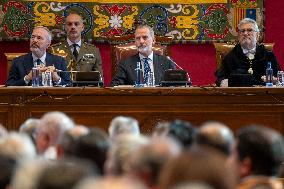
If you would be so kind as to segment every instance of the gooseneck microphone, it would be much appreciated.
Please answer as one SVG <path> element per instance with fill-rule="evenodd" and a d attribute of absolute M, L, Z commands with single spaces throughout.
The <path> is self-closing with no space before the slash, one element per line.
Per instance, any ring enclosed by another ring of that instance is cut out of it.
<path fill-rule="evenodd" d="M 176 63 L 173 59 L 168 56 L 166 56 L 170 61 L 174 63 L 177 68 L 181 70 L 185 70 L 187 75 L 188 81 L 190 81 L 190 78 L 188 73 L 187 70 L 184 69 Z"/>

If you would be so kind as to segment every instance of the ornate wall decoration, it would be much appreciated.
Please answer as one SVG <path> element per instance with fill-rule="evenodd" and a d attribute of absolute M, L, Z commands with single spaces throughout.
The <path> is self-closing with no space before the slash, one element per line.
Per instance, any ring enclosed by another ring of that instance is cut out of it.
<path fill-rule="evenodd" d="M 106 41 L 108 37 L 115 35 L 122 35 L 132 33 L 135 21 L 142 19 L 154 28 L 156 35 L 168 36 L 172 36 L 175 42 L 195 42 L 200 43 L 214 41 L 231 41 L 235 39 L 237 34 L 237 24 L 242 18 L 249 17 L 255 19 L 260 27 L 260 29 L 264 29 L 264 15 L 263 0 L 165 0 L 157 0 L 153 1 L 147 0 L 73 0 L 20 0 L 2 0 L 0 3 L 0 40 L 27 40 L 31 33 L 33 27 L 40 25 L 48 27 L 52 32 L 56 40 L 65 36 L 63 24 L 65 16 L 71 11 L 76 11 L 83 15 L 85 24 L 84 37 L 89 40 L 102 41 Z"/>

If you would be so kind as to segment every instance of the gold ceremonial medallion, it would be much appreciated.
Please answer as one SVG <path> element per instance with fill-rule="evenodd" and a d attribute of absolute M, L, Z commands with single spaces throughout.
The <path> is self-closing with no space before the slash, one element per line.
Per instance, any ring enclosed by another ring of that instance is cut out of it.
<path fill-rule="evenodd" d="M 253 70 L 254 69 L 250 68 L 248 69 L 248 73 L 252 75 L 253 74 Z"/>
<path fill-rule="evenodd" d="M 254 55 L 254 54 L 249 53 L 248 58 L 250 59 L 248 60 L 253 60 L 255 56 Z"/>

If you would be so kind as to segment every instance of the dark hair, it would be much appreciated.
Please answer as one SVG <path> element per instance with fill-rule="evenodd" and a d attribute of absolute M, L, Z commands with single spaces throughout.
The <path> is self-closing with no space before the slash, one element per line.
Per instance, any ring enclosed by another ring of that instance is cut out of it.
<path fill-rule="evenodd" d="M 283 160 L 284 150 L 284 146 L 283 139 L 282 135 L 273 129 L 258 125 L 251 125 L 246 127 L 239 129 L 236 136 L 237 142 L 237 146 L 236 146 L 239 158 L 242 162 L 245 158 L 250 158 L 252 163 L 252 173 L 258 175 L 277 176 L 280 170 L 280 166 Z"/>
<path fill-rule="evenodd" d="M 76 157 L 86 159 L 94 163 L 98 168 L 101 174 L 103 174 L 103 167 L 106 160 L 107 152 L 109 148 L 110 144 L 106 133 L 102 130 L 98 128 L 91 128 L 89 133 L 79 138 L 74 147 L 74 148 L 73 152 Z"/>
<path fill-rule="evenodd" d="M 0 184 L 0 188 L 5 188 L 9 185 L 13 174 L 16 167 L 16 160 L 10 157 L 2 155 L 0 155 Z"/>
<path fill-rule="evenodd" d="M 169 128 L 168 135 L 171 136 L 177 140 L 185 147 L 189 147 L 194 141 L 194 140 L 196 133 L 196 129 L 190 122 L 182 120 L 176 120 L 172 122 L 171 121 Z"/>

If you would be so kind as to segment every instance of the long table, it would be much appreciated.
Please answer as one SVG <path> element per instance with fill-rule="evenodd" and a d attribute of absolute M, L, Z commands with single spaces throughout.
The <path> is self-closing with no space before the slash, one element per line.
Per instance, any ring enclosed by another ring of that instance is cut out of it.
<path fill-rule="evenodd" d="M 112 118 L 119 115 L 131 116 L 139 120 L 142 132 L 149 133 L 158 122 L 179 119 L 187 120 L 197 125 L 209 120 L 217 120 L 225 123 L 235 130 L 240 127 L 249 124 L 255 123 L 262 124 L 277 129 L 283 133 L 284 119 L 284 88 L 267 88 L 263 87 L 255 88 L 225 88 L 203 87 L 160 88 L 131 88 L 126 87 L 102 88 L 83 87 L 67 88 L 59 88 L 55 87 L 51 88 L 11 87 L 0 87 L 0 122 L 10 130 L 18 129 L 22 122 L 31 117 L 40 118 L 45 112 L 52 111 L 60 111 L 64 112 L 73 118 L 76 123 L 86 125 L 91 127 L 96 126 L 106 130 Z"/>

